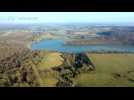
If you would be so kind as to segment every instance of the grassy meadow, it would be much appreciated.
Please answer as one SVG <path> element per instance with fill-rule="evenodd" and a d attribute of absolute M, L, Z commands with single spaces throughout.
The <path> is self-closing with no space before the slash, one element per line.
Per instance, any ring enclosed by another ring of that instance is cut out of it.
<path fill-rule="evenodd" d="M 76 86 L 110 86 L 114 87 L 127 86 L 134 86 L 134 54 L 113 54 L 115 53 L 107 54 L 99 54 L 89 53 L 86 55 L 88 55 L 93 63 L 96 69 L 95 70 L 95 71 L 88 73 L 82 73 L 75 78 L 74 80 L 76 84 Z"/>

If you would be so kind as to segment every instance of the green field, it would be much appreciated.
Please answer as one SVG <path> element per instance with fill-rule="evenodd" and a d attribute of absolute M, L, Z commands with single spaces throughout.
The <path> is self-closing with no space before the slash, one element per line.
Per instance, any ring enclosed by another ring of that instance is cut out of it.
<path fill-rule="evenodd" d="M 82 73 L 75 78 L 74 80 L 76 84 L 76 86 L 110 86 L 114 87 L 125 86 L 134 86 L 134 54 L 88 54 L 88 55 L 95 66 L 96 70 L 92 72 L 88 73 Z"/>
<path fill-rule="evenodd" d="M 37 68 L 40 70 L 50 69 L 54 67 L 60 66 L 63 62 L 63 60 L 61 56 L 63 54 L 54 52 L 53 53 L 49 53 L 45 54 L 41 62 L 39 63 Z"/>

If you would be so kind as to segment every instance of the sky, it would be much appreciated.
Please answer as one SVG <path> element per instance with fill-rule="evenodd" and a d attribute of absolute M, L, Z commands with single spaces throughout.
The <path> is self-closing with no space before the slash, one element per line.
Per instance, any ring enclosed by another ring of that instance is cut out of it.
<path fill-rule="evenodd" d="M 0 12 L 0 24 L 5 23 L 24 23 L 22 24 L 29 23 L 86 23 L 84 22 L 91 23 L 130 23 L 134 24 L 134 12 Z"/>

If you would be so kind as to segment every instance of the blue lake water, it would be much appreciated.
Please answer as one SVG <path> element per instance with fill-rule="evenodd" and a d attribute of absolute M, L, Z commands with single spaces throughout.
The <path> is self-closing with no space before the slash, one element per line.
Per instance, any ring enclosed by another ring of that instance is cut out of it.
<path fill-rule="evenodd" d="M 88 52 L 93 52 L 91 51 L 100 52 L 104 52 L 102 51 L 107 52 L 107 51 L 111 52 L 113 51 L 120 52 L 133 52 L 134 54 L 134 46 L 132 46 L 128 45 L 130 46 L 123 45 L 125 46 L 121 45 L 81 45 L 77 46 L 69 45 L 64 45 L 64 41 L 62 40 L 58 40 L 54 39 L 56 40 L 44 40 L 37 42 L 33 43 L 32 46 L 32 50 L 42 50 L 57 51 L 62 52 L 73 53 Z"/>

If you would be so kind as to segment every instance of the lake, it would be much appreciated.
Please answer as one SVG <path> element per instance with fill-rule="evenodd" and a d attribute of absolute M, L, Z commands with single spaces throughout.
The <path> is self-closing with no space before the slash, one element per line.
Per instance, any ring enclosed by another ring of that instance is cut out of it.
<path fill-rule="evenodd" d="M 58 40 L 54 39 L 52 40 L 43 40 L 38 42 L 34 42 L 32 45 L 32 50 L 42 50 L 57 51 L 62 52 L 73 53 L 88 52 L 130 52 L 134 53 L 134 46 L 126 45 L 122 46 L 124 45 L 105 45 L 107 44 L 103 45 L 77 45 L 79 46 L 73 45 L 75 46 L 71 45 L 66 45 L 64 44 L 64 40 Z"/>

